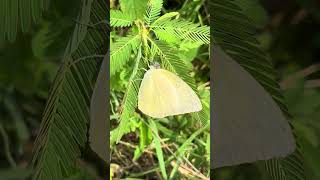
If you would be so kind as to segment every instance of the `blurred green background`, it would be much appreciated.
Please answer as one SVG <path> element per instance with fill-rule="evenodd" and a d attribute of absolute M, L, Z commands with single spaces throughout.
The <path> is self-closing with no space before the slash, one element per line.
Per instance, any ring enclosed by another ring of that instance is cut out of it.
<path fill-rule="evenodd" d="M 34 24 L 29 32 L 25 33 L 19 32 L 15 41 L 11 42 L 0 40 L 0 179 L 15 178 L 22 179 L 31 173 L 27 168 L 31 163 L 33 144 L 39 129 L 41 118 L 48 95 L 51 86 L 60 64 L 62 57 L 74 28 L 76 18 L 81 4 L 76 0 L 69 1 L 51 1 L 50 7 L 38 24 Z"/>
<path fill-rule="evenodd" d="M 40 123 L 41 117 L 51 84 L 54 78 L 62 56 L 73 29 L 79 5 L 79 1 L 73 0 L 71 1 L 52 1 L 49 9 L 39 24 L 35 25 L 29 33 L 19 34 L 15 42 L 0 42 L 0 178 L 12 175 L 18 175 L 22 177 L 30 172 L 24 169 L 30 163 L 33 145 Z M 260 40 L 262 47 L 269 52 L 272 60 L 279 73 L 279 81 L 283 89 L 290 112 L 293 116 L 293 124 L 295 128 L 305 161 L 306 170 L 310 180 L 320 180 L 320 149 L 319 145 L 320 135 L 320 12 L 320 3 L 316 0 L 285 0 L 281 1 L 273 0 L 237 0 L 245 12 L 255 23 L 258 29 L 257 36 Z M 263 179 L 263 175 L 256 166 L 246 165 L 218 170 L 215 174 L 216 179 L 232 179 L 236 180 Z M 177 0 L 167 4 L 171 9 L 178 8 L 186 0 Z M 182 13 L 193 14 L 193 8 L 185 8 Z"/>

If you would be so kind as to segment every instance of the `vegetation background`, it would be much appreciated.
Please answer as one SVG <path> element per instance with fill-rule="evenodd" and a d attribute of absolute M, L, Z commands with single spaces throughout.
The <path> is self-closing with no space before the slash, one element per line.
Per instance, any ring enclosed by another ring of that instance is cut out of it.
<path fill-rule="evenodd" d="M 110 12 L 110 23 L 112 27 L 111 35 L 110 66 L 110 94 L 111 133 L 110 131 L 111 169 L 115 177 L 136 177 L 144 179 L 181 179 L 187 177 L 192 177 L 200 179 L 208 179 L 209 173 L 210 142 L 209 119 L 209 101 L 210 97 L 209 70 L 210 63 L 209 52 L 210 37 L 209 14 L 205 8 L 208 4 L 204 1 L 186 2 L 179 3 L 174 1 L 163 2 L 162 0 L 146 1 L 136 1 L 133 5 L 132 1 L 121 0 L 119 4 L 114 0 Z M 203 107 L 201 111 L 178 116 L 173 116 L 159 119 L 151 118 L 136 110 L 138 92 L 145 70 L 150 68 L 145 64 L 151 64 L 155 62 L 160 63 L 161 67 L 178 75 L 198 94 Z M 197 11 L 188 11 L 192 9 Z"/>
<path fill-rule="evenodd" d="M 31 164 L 35 138 L 39 132 L 40 123 L 45 104 L 49 96 L 49 91 L 63 58 L 62 58 L 74 28 L 79 23 L 75 20 L 81 7 L 79 1 L 73 0 L 71 1 L 52 1 L 50 9 L 46 11 L 43 17 L 37 19 L 38 24 L 32 26 L 31 30 L 25 33 L 18 33 L 16 39 L 12 38 L 10 42 L 0 38 L 0 146 L 0 179 L 23 179 L 30 176 L 31 172 L 28 168 Z M 320 25 L 319 2 L 315 0 L 276 1 L 272 0 L 235 0 L 247 16 L 252 19 L 258 30 L 255 36 L 259 39 L 264 49 L 269 53 L 276 68 L 280 73 L 279 81 L 284 92 L 289 110 L 293 117 L 292 121 L 295 128 L 303 157 L 306 173 L 309 179 L 316 180 L 320 178 L 320 161 L 319 156 L 320 124 L 319 120 L 320 114 L 320 67 L 319 62 L 320 54 Z M 244 165 L 216 170 L 214 174 L 214 179 L 234 179 L 238 180 L 255 179 L 268 179 L 264 170 L 258 164 Z M 73 170 L 69 179 L 100 179 L 104 176 L 103 163 L 98 162 L 89 150 L 83 150 L 83 160 L 78 163 L 81 170 Z M 189 0 L 186 6 L 180 13 L 185 16 L 199 18 L 198 15 L 206 14 L 204 6 L 197 13 L 193 6 L 202 2 Z M 165 4 L 165 9 L 179 9 L 187 1 L 173 0 Z M 202 74 L 202 70 L 194 68 L 199 79 L 207 80 L 207 74 Z M 0 3 L 0 14 L 4 11 L 4 5 Z M 207 166 L 203 165 L 203 173 L 208 172 Z M 1 27 L 10 26 L 2 21 Z M 159 176 L 152 172 L 148 177 Z M 198 140 L 205 142 L 208 140 L 204 137 Z M 195 59 L 201 60 L 200 52 Z M 138 172 L 143 172 L 148 169 L 143 169 Z"/>

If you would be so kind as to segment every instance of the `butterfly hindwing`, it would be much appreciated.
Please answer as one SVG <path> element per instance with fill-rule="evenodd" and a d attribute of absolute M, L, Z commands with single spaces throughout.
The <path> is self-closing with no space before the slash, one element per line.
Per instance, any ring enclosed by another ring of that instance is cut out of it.
<path fill-rule="evenodd" d="M 181 79 L 176 75 L 166 70 L 162 69 L 151 69 L 147 71 L 142 81 L 138 97 L 138 108 L 144 113 L 152 117 L 158 118 L 162 118 L 168 116 L 181 114 L 199 111 L 202 109 L 201 104 L 199 99 L 193 90 Z"/>

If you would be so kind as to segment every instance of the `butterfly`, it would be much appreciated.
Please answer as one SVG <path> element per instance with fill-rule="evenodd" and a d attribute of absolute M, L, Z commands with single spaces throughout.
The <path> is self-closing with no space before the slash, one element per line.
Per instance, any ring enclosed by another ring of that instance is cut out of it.
<path fill-rule="evenodd" d="M 202 107 L 201 102 L 197 95 L 187 83 L 183 81 L 180 77 L 173 73 L 167 70 L 160 68 L 158 64 L 154 65 L 149 67 L 151 68 L 145 73 L 140 86 L 138 94 L 138 109 L 145 114 L 151 117 L 156 118 L 163 118 L 169 116 L 178 115 L 188 113 L 201 111 Z"/>

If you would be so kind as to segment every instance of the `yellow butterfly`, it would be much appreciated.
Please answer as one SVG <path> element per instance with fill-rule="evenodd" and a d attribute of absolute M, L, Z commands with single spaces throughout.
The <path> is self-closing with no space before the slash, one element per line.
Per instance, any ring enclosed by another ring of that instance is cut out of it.
<path fill-rule="evenodd" d="M 138 109 L 148 116 L 155 118 L 161 118 L 174 115 L 178 115 L 188 113 L 201 111 L 202 107 L 201 103 L 198 97 L 191 87 L 186 84 L 183 80 L 173 73 L 169 71 L 151 66 L 150 68 L 145 74 L 142 80 L 138 95 Z"/>

